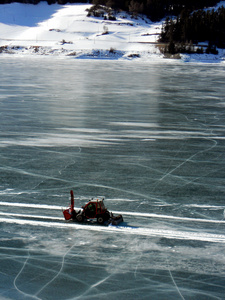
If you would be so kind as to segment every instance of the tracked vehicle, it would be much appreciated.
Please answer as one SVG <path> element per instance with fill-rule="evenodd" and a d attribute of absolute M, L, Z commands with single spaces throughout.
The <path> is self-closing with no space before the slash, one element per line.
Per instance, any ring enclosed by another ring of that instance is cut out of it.
<path fill-rule="evenodd" d="M 92 199 L 87 203 L 83 206 L 82 206 L 80 210 L 76 211 L 74 208 L 74 195 L 72 190 L 70 191 L 71 199 L 71 203 L 70 207 L 64 210 L 63 209 L 63 213 L 65 220 L 71 220 L 76 221 L 80 223 L 84 222 L 87 220 L 92 220 L 96 219 L 98 224 L 104 225 L 103 224 L 107 225 L 111 224 L 113 225 L 117 225 L 122 222 L 123 222 L 123 218 L 122 215 L 115 216 L 110 212 L 107 209 L 104 204 L 104 198 L 98 199 Z"/>

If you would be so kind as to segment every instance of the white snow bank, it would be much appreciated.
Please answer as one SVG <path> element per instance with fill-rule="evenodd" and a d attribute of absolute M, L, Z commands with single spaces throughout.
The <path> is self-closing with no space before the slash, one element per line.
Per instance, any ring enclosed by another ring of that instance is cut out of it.
<path fill-rule="evenodd" d="M 88 4 L 73 4 L 61 6 L 56 4 L 50 6 L 46 3 L 40 3 L 37 5 L 28 5 L 16 3 L 0 5 L 0 46 L 10 46 L 11 53 L 16 50 L 25 53 L 34 53 L 35 46 L 35 53 L 42 52 L 60 53 L 72 54 L 76 52 L 93 53 L 97 50 L 101 53 L 107 50 L 113 49 L 123 53 L 130 51 L 149 51 L 152 53 L 159 53 L 152 43 L 156 42 L 159 33 L 161 29 L 161 24 L 153 24 L 147 19 L 132 19 L 127 15 L 126 19 L 122 14 L 118 15 L 116 21 L 103 20 L 102 18 L 87 17 L 87 9 L 92 6 Z"/>
<path fill-rule="evenodd" d="M 115 21 L 105 20 L 103 18 L 87 17 L 87 9 L 92 6 L 88 4 L 71 4 L 62 6 L 57 4 L 49 5 L 45 2 L 41 2 L 36 5 L 15 3 L 0 5 L 0 55 L 10 55 L 13 53 L 19 55 L 59 55 L 63 56 L 67 55 L 79 58 L 105 58 L 109 59 L 128 58 L 140 58 L 150 59 L 163 57 L 156 44 L 163 22 L 153 23 L 145 17 L 140 16 L 135 19 L 130 17 L 129 14 L 123 13 L 118 14 Z M 225 56 L 223 51 L 221 50 L 218 56 L 204 56 L 204 59 L 212 61 L 222 61 Z M 187 61 L 199 59 L 199 56 L 184 56 Z"/>

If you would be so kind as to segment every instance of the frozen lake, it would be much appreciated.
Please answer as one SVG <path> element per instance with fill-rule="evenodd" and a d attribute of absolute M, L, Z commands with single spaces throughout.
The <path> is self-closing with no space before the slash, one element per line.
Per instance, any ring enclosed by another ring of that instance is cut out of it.
<path fill-rule="evenodd" d="M 175 61 L 152 62 L 100 61 L 48 58 L 13 58 L 0 58 L 0 229 L 0 299 L 158 299 L 225 299 L 225 212 L 225 156 L 224 152 L 225 142 L 225 68 L 220 65 L 199 64 L 195 65 Z M 124 223 L 118 226 L 100 226 L 94 223 L 78 224 L 64 221 L 61 208 L 68 206 L 71 188 L 75 191 L 75 207 L 80 207 L 88 199 L 94 196 L 105 196 L 105 203 L 110 212 L 123 213 Z"/>

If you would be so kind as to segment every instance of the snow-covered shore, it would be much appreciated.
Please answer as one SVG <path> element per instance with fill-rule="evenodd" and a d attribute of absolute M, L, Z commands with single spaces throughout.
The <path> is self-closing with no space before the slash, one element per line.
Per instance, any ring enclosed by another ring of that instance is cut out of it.
<path fill-rule="evenodd" d="M 66 56 L 77 58 L 124 59 L 160 59 L 164 57 L 160 52 L 157 43 L 158 36 L 161 31 L 162 22 L 154 23 L 143 16 L 132 18 L 127 13 L 120 13 L 116 15 L 116 20 L 106 20 L 102 17 L 97 18 L 92 16 L 88 17 L 87 10 L 92 6 L 88 4 L 72 4 L 61 6 L 57 4 L 49 5 L 45 2 L 41 2 L 37 5 L 15 3 L 0 5 L 0 56 L 6 56 L 14 54 L 19 55 L 43 55 Z M 194 61 L 221 62 L 225 62 L 225 50 L 219 50 L 219 55 L 185 55 L 181 57 L 185 61 Z"/>

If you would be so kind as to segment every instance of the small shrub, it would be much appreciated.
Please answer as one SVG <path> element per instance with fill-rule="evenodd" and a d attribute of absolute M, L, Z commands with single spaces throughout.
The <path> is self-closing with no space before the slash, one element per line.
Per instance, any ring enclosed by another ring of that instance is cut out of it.
<path fill-rule="evenodd" d="M 105 19 L 103 20 L 109 20 L 113 21 L 117 19 L 116 18 L 113 14 L 113 10 L 109 7 L 103 5 L 97 4 L 94 5 L 90 7 L 90 8 L 86 10 L 88 12 L 87 16 L 90 17 L 101 17 Z"/>
<path fill-rule="evenodd" d="M 116 21 L 116 17 L 113 15 L 109 15 L 108 18 L 109 19 L 107 20 Z"/>
<path fill-rule="evenodd" d="M 135 54 L 129 54 L 128 57 L 131 58 L 140 58 L 140 54 L 133 53 Z"/>
<path fill-rule="evenodd" d="M 62 44 L 60 45 L 69 44 L 73 44 L 73 42 L 69 41 L 68 42 L 63 39 L 60 43 Z"/>
<path fill-rule="evenodd" d="M 217 51 L 216 46 L 213 45 L 213 46 L 209 43 L 208 47 L 206 49 L 205 53 L 208 54 L 212 54 L 217 55 L 218 53 L 218 49 Z"/>
<path fill-rule="evenodd" d="M 32 49 L 34 53 L 38 53 L 40 49 L 40 46 L 31 46 L 30 49 Z"/>
<path fill-rule="evenodd" d="M 202 47 L 200 48 L 198 47 L 196 51 L 197 54 L 203 54 L 204 52 Z"/>
<path fill-rule="evenodd" d="M 75 51 L 70 53 L 66 56 L 76 56 L 77 54 Z"/>
<path fill-rule="evenodd" d="M 115 49 L 111 47 L 109 51 L 110 54 L 115 54 L 116 52 L 116 50 Z"/>
<path fill-rule="evenodd" d="M 5 52 L 6 51 L 8 47 L 6 46 L 1 46 L 0 49 L 0 53 Z"/>

